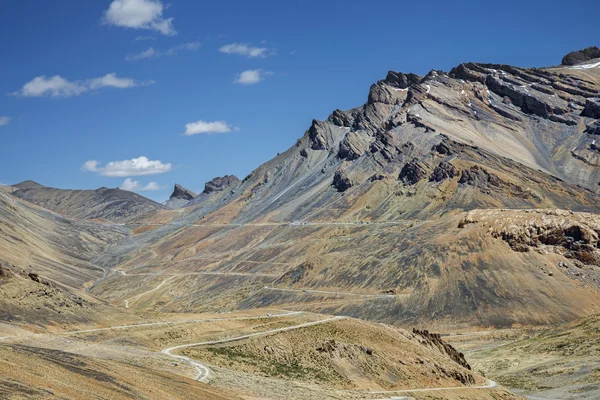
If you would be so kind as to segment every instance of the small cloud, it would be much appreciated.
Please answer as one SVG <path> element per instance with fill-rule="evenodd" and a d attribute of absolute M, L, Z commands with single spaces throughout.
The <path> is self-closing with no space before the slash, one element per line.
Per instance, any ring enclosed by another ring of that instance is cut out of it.
<path fill-rule="evenodd" d="M 189 123 L 185 125 L 186 130 L 184 134 L 188 136 L 199 134 L 224 133 L 234 131 L 238 131 L 239 128 L 231 126 L 224 121 L 215 121 L 209 122 L 200 120 L 195 122 Z"/>
<path fill-rule="evenodd" d="M 103 21 L 105 24 L 134 29 L 147 29 L 157 31 L 165 35 L 172 36 L 178 34 L 173 27 L 173 18 L 163 18 L 163 14 L 164 6 L 160 0 L 113 0 L 104 14 Z"/>
<path fill-rule="evenodd" d="M 9 124 L 11 120 L 11 117 L 5 116 L 1 116 L 0 119 L 0 127 Z"/>
<path fill-rule="evenodd" d="M 146 85 L 154 83 L 153 81 L 141 82 L 137 82 L 130 78 L 120 78 L 114 73 L 110 73 L 102 77 L 79 81 L 70 81 L 58 75 L 47 78 L 46 76 L 38 76 L 27 83 L 19 90 L 12 93 L 12 95 L 26 97 L 68 97 L 77 96 L 89 91 L 107 87 L 120 88 L 120 89 Z"/>
<path fill-rule="evenodd" d="M 91 172 L 97 172 L 98 170 L 98 161 L 96 160 L 89 160 L 82 166 L 82 170 L 88 171 Z"/>
<path fill-rule="evenodd" d="M 102 77 L 93 79 L 89 81 L 89 88 L 93 90 L 105 87 L 122 88 L 129 88 L 134 87 L 138 85 L 133 79 L 127 78 L 121 78 L 117 77 L 115 73 L 111 73 Z"/>
<path fill-rule="evenodd" d="M 234 54 L 243 55 L 252 58 L 258 57 L 263 58 L 268 55 L 269 48 L 265 47 L 255 47 L 248 44 L 238 43 L 230 43 L 232 44 L 225 45 L 219 48 L 219 52 L 227 54 Z"/>
<path fill-rule="evenodd" d="M 172 170 L 172 163 L 163 163 L 159 160 L 150 160 L 144 156 L 143 156 L 129 160 L 117 161 L 108 162 L 105 166 L 99 166 L 99 162 L 95 160 L 88 160 L 81 168 L 82 170 L 90 172 L 95 172 L 102 176 L 111 177 L 126 177 L 133 176 L 154 175 L 164 173 Z"/>
<path fill-rule="evenodd" d="M 188 51 L 196 51 L 201 47 L 201 43 L 199 42 L 187 42 L 189 43 L 184 43 L 180 45 L 170 48 L 167 52 L 168 55 L 171 55 L 175 53 L 183 50 Z"/>
<path fill-rule="evenodd" d="M 133 40 L 136 41 L 141 41 L 152 40 L 156 40 L 156 38 L 152 36 L 138 36 Z"/>
<path fill-rule="evenodd" d="M 263 71 L 259 69 L 255 70 L 248 70 L 241 72 L 233 83 L 237 83 L 247 85 L 255 84 L 263 80 L 267 76 L 273 75 L 271 71 Z"/>
<path fill-rule="evenodd" d="M 126 62 L 127 61 L 136 61 L 138 60 L 152 58 L 157 56 L 157 53 L 153 47 L 151 47 L 146 50 L 136 54 L 130 54 L 125 57 Z"/>
<path fill-rule="evenodd" d="M 126 178 L 123 183 L 119 187 L 119 189 L 129 191 L 135 192 L 146 191 L 154 191 L 159 190 L 165 187 L 158 185 L 158 183 L 153 181 L 143 186 L 139 181 L 133 180 L 130 178 Z"/>
<path fill-rule="evenodd" d="M 197 42 L 190 42 L 188 43 L 184 43 L 180 45 L 172 47 L 165 52 L 155 49 L 151 47 L 146 50 L 136 54 L 130 54 L 125 57 L 125 61 L 135 61 L 144 59 L 148 59 L 161 57 L 167 55 L 173 55 L 181 51 L 196 51 L 201 47 L 201 43 Z"/>
<path fill-rule="evenodd" d="M 14 95 L 26 97 L 39 97 L 43 96 L 60 97 L 68 97 L 80 95 L 89 89 L 81 82 L 72 82 L 65 79 L 58 75 L 48 78 L 45 76 L 40 76 L 36 77 L 26 84 L 18 91 L 13 93 Z"/>

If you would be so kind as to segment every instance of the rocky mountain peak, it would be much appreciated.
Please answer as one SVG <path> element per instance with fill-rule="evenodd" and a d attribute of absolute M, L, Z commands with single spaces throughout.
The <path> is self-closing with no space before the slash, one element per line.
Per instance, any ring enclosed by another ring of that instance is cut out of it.
<path fill-rule="evenodd" d="M 424 78 L 414 73 L 403 74 L 405 73 L 399 72 L 389 71 L 386 77 L 383 82 L 391 86 L 401 89 L 405 89 L 411 86 L 420 82 Z"/>
<path fill-rule="evenodd" d="M 208 194 L 215 192 L 219 192 L 231 187 L 235 186 L 241 182 L 239 178 L 234 175 L 226 175 L 222 177 L 216 177 L 211 180 L 205 184 L 205 188 L 203 193 Z"/>
<path fill-rule="evenodd" d="M 13 187 L 20 189 L 29 189 L 40 188 L 44 187 L 44 186 L 32 180 L 27 180 L 20 183 L 13 185 Z"/>
<path fill-rule="evenodd" d="M 170 199 L 174 199 L 189 200 L 193 199 L 197 194 L 186 188 L 178 184 L 175 184 L 173 193 L 171 194 Z"/>

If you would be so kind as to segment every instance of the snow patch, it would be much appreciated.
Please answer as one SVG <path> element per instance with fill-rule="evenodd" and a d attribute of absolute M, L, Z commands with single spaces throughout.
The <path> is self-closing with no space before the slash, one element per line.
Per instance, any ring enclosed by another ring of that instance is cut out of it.
<path fill-rule="evenodd" d="M 577 66 L 568 67 L 570 68 L 568 69 L 573 69 L 578 70 L 595 68 L 600 67 L 600 61 L 592 64 L 575 65 Z"/>
<path fill-rule="evenodd" d="M 426 87 L 427 88 L 426 93 L 429 93 L 431 89 L 430 85 L 427 84 Z"/>

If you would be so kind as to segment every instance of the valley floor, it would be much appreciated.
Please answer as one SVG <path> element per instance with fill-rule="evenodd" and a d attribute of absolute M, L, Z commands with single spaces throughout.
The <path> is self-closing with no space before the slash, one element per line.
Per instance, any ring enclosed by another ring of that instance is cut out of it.
<path fill-rule="evenodd" d="M 93 394 L 105 398 L 135 398 L 276 399 L 368 399 L 405 397 L 419 399 L 515 399 L 519 398 L 487 380 L 479 380 L 467 388 L 452 380 L 431 376 L 422 387 L 403 388 L 400 382 L 400 391 L 379 390 L 366 380 L 361 383 L 360 376 L 346 375 L 359 384 L 338 385 L 303 379 L 302 368 L 294 370 L 296 364 L 275 364 L 275 370 L 266 369 L 260 372 L 245 370 L 225 359 L 225 363 L 209 357 L 206 363 L 196 356 L 208 350 L 214 354 L 214 349 L 231 344 L 239 345 L 274 346 L 287 335 L 300 330 L 314 338 L 320 338 L 321 330 L 313 330 L 321 325 L 336 332 L 354 324 L 365 324 L 351 319 L 339 325 L 345 319 L 315 314 L 277 310 L 254 310 L 240 313 L 189 315 L 151 315 L 140 318 L 131 324 L 119 324 L 112 326 L 81 326 L 61 332 L 33 333 L 30 326 L 17 327 L 8 323 L 0 326 L 0 352 L 4 361 L 0 366 L 0 394 L 7 399 L 60 397 L 65 398 L 90 398 Z M 432 357 L 430 363 L 442 362 L 438 355 L 427 351 L 423 357 Z M 409 341 L 405 338 L 407 356 L 413 353 Z M 193 360 L 187 359 L 184 354 L 194 354 Z M 384 358 L 383 354 L 375 347 L 378 356 Z M 407 384 L 415 385 L 413 379 Z"/>

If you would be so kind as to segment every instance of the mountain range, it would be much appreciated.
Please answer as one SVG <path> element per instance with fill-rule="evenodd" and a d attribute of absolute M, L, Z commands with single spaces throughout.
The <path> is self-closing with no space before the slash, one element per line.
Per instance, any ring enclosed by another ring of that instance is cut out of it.
<path fill-rule="evenodd" d="M 558 66 L 535 68 L 468 62 L 447 71 L 431 71 L 424 76 L 392 71 L 369 88 L 366 103 L 350 110 L 334 110 L 326 120 L 314 121 L 293 146 L 260 166 L 241 180 L 232 175 L 213 178 L 199 195 L 176 183 L 172 196 L 163 205 L 131 192 L 118 189 L 68 190 L 50 188 L 31 181 L 0 188 L 0 259 L 6 267 L 6 293 L 19 293 L 41 280 L 52 286 L 53 308 L 78 307 L 80 294 L 88 308 L 81 318 L 56 317 L 57 323 L 101 324 L 113 312 L 117 321 L 150 316 L 255 312 L 262 309 L 306 313 L 305 340 L 288 333 L 263 341 L 190 350 L 176 360 L 188 363 L 201 356 L 219 368 L 230 365 L 240 386 L 248 374 L 285 377 L 313 385 L 316 380 L 305 378 L 308 370 L 337 381 L 320 383 L 336 389 L 390 389 L 402 381 L 485 386 L 486 379 L 470 370 L 466 360 L 438 337 L 422 329 L 445 331 L 552 326 L 600 313 L 600 144 L 600 49 L 591 48 L 567 54 Z M 5 301 L 6 318 L 28 325 L 46 303 L 24 299 Z M 382 338 L 388 335 L 412 349 L 405 356 L 420 367 L 398 366 Z M 192 333 L 172 330 L 160 344 L 151 336 L 118 339 L 153 348 Z M 327 328 L 311 327 L 321 313 L 334 318 Z M 373 373 L 372 352 L 379 354 L 382 371 Z M 351 335 L 361 323 L 368 335 Z M 295 354 L 291 343 L 295 344 L 311 357 Z M 244 335 L 256 328 L 237 327 Z M 369 322 L 339 321 L 350 317 Z M 412 333 L 396 328 L 417 328 Z"/>

